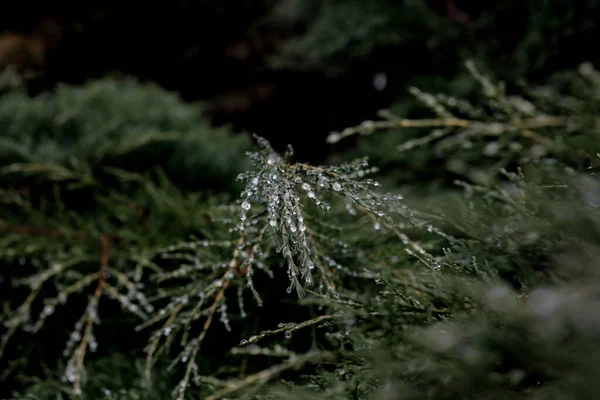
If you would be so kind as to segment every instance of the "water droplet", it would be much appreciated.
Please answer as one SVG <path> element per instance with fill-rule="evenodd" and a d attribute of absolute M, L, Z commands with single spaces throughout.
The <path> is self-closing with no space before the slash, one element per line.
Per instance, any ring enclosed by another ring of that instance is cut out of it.
<path fill-rule="evenodd" d="M 372 83 L 375 90 L 378 91 L 383 91 L 387 86 L 388 81 L 387 74 L 384 72 L 379 72 L 375 74 L 374 73 Z"/>
<path fill-rule="evenodd" d="M 335 182 L 334 184 L 333 182 L 332 188 L 336 191 L 340 191 L 342 189 L 341 185 L 337 182 Z"/>
<path fill-rule="evenodd" d="M 292 333 L 291 330 L 289 330 L 285 332 L 285 336 L 288 340 L 289 339 L 292 337 Z"/>
<path fill-rule="evenodd" d="M 302 185 L 302 187 L 303 189 L 308 191 L 309 189 L 310 191 L 311 187 L 308 183 L 304 182 Z"/>
<path fill-rule="evenodd" d="M 251 208 L 251 204 L 246 201 L 244 201 L 241 205 L 242 209 L 247 211 L 248 210 Z"/>
<path fill-rule="evenodd" d="M 340 136 L 338 133 L 332 132 L 327 138 L 327 142 L 330 143 L 336 143 L 340 140 Z"/>

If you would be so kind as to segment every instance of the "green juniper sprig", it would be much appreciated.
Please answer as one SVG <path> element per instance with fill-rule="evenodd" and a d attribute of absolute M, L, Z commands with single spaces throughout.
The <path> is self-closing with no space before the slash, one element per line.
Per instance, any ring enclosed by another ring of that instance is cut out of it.
<path fill-rule="evenodd" d="M 238 176 L 246 185 L 236 206 L 219 207 L 220 217 L 212 222 L 229 226 L 230 235 L 237 234 L 237 240 L 223 235 L 209 239 L 182 242 L 167 247 L 160 251 L 160 258 L 176 261 L 176 269 L 159 273 L 155 279 L 163 285 L 171 281 L 184 279 L 187 283 L 178 286 L 168 293 L 170 301 L 145 323 L 139 329 L 162 322 L 162 326 L 152 334 L 147 349 L 146 377 L 150 382 L 150 371 L 156 356 L 172 344 L 175 336 L 179 336 L 182 350 L 170 365 L 173 369 L 179 361 L 185 364 L 184 376 L 174 392 L 178 399 L 182 399 L 192 378 L 198 380 L 196 360 L 203 342 L 216 316 L 227 330 L 231 330 L 229 313 L 235 312 L 237 319 L 246 317 L 243 286 L 250 290 L 258 307 L 263 303 L 259 290 L 255 287 L 254 278 L 258 272 L 273 278 L 272 266 L 277 259 L 285 261 L 289 285 L 286 292 L 290 294 L 294 290 L 301 299 L 308 292 L 326 294 L 334 299 L 339 297 L 344 275 L 359 277 L 359 272 L 343 266 L 335 259 L 340 256 L 348 260 L 354 252 L 347 244 L 333 237 L 332 224 L 328 225 L 323 217 L 334 211 L 348 220 L 357 219 L 358 211 L 379 230 L 386 229 L 395 232 L 398 243 L 414 248 L 422 258 L 434 259 L 424 249 L 402 232 L 394 218 L 401 215 L 407 222 L 417 218 L 402 205 L 402 196 L 378 193 L 379 183 L 367 176 L 376 171 L 364 159 L 338 166 L 317 167 L 300 163 L 290 163 L 293 153 L 291 149 L 282 156 L 275 152 L 266 140 L 256 136 L 260 151 L 248 154 L 255 168 Z M 227 300 L 230 292 L 238 298 L 238 311 L 230 309 Z M 190 324 L 202 320 L 200 334 L 190 334 Z"/>

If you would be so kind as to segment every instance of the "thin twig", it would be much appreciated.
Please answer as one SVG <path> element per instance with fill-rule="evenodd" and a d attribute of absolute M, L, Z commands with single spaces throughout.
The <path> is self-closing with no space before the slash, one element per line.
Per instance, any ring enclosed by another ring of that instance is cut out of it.
<path fill-rule="evenodd" d="M 269 368 L 248 376 L 242 380 L 233 382 L 229 384 L 224 388 L 205 398 L 205 400 L 217 400 L 232 393 L 256 383 L 265 383 L 272 379 L 276 376 L 287 370 L 294 368 L 299 368 L 308 362 L 320 360 L 328 358 L 333 355 L 330 353 L 323 353 L 317 351 L 306 354 L 292 357 L 286 362 Z"/>
<path fill-rule="evenodd" d="M 229 287 L 233 278 L 233 273 L 237 271 L 241 264 L 240 256 L 241 252 L 240 247 L 244 242 L 244 236 L 241 236 L 237 244 L 235 249 L 227 271 L 223 276 L 222 281 L 222 285 L 213 302 L 209 309 L 207 318 L 204 323 L 203 328 L 197 339 L 197 343 L 190 356 L 187 365 L 184 377 L 180 383 L 178 400 L 183 400 L 185 393 L 185 389 L 190 378 L 190 375 L 195 364 L 195 359 L 202 343 L 212 323 L 216 311 L 219 304 L 224 297 L 225 292 Z"/>
<path fill-rule="evenodd" d="M 82 370 L 90 335 L 94 324 L 94 316 L 90 314 L 89 309 L 88 312 L 86 326 L 83 337 L 77 351 L 78 355 L 76 367 L 77 372 L 73 387 L 74 393 L 81 393 L 81 370 Z M 109 251 L 110 241 L 109 237 L 102 235 L 101 238 L 101 246 L 100 268 L 97 287 L 94 294 L 96 307 L 103 292 L 103 288 L 105 284 L 105 270 L 107 269 L 109 260 Z"/>
<path fill-rule="evenodd" d="M 473 126 L 479 126 L 485 129 L 502 125 L 505 131 L 526 130 L 565 126 L 569 120 L 567 117 L 557 116 L 541 116 L 526 119 L 501 122 L 492 122 L 469 120 L 457 118 L 423 119 L 416 120 L 408 119 L 397 119 L 377 121 L 366 121 L 357 126 L 347 128 L 340 132 L 334 132 L 330 134 L 327 140 L 330 143 L 336 143 L 343 139 L 356 134 L 368 135 L 377 130 L 383 129 L 404 128 L 465 128 Z"/>

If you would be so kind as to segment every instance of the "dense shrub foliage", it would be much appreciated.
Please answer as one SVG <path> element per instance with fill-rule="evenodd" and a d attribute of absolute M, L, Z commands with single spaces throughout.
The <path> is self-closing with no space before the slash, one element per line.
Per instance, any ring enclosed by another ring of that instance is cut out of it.
<path fill-rule="evenodd" d="M 598 218 L 597 143 L 600 76 L 589 63 L 562 77 L 563 87 L 524 87 L 521 94 L 506 94 L 503 85 L 481 74 L 472 62 L 466 65 L 482 90 L 478 103 L 410 90 L 432 112 L 432 118 L 411 121 L 384 110 L 382 119 L 330 134 L 328 141 L 335 142 L 357 133 L 377 137 L 382 129 L 397 138 L 397 148 L 386 146 L 398 157 L 407 152 L 436 163 L 440 176 L 455 176 L 455 183 L 424 185 L 416 174 L 413 181 L 387 187 L 376 180 L 379 171 L 362 158 L 336 165 L 316 166 L 295 162 L 292 148 L 280 156 L 264 139 L 256 137 L 256 152 L 247 153 L 252 165 L 236 177 L 244 185 L 239 200 L 226 194 L 210 196 L 176 184 L 177 170 L 171 170 L 165 154 L 203 175 L 235 180 L 231 173 L 245 147 L 222 131 L 202 138 L 212 143 L 191 152 L 184 121 L 195 113 L 158 90 L 129 82 L 99 82 L 80 88 L 65 87 L 49 97 L 29 99 L 18 92 L 3 97 L 4 113 L 2 244 L 4 308 L 2 346 L 5 379 L 37 399 L 53 394 L 135 398 L 203 396 L 212 399 L 241 395 L 273 398 L 314 396 L 315 390 L 323 398 L 502 398 L 520 395 L 565 398 L 595 395 L 593 365 L 598 353 L 595 293 Z M 119 88 L 137 101 L 120 103 L 111 92 Z M 28 140 L 16 140 L 19 125 L 32 134 Z M 121 367 L 131 379 L 115 380 L 110 377 Z M 416 130 L 413 139 L 400 139 L 402 129 Z M 152 132 L 164 125 L 173 136 Z M 147 122 L 136 115 L 146 108 Z M 174 116 L 163 114 L 171 103 Z M 71 125 L 73 141 L 65 142 Z M 142 104 L 129 111 L 127 104 Z M 219 164 L 224 155 L 232 161 Z"/>
<path fill-rule="evenodd" d="M 19 399 L 387 399 L 589 399 L 599 394 L 600 323 L 597 260 L 600 255 L 600 184 L 595 173 L 600 166 L 600 74 L 590 62 L 550 74 L 525 55 L 534 53 L 539 61 L 548 45 L 533 40 L 549 30 L 586 36 L 588 24 L 571 29 L 556 16 L 564 8 L 587 21 L 580 8 L 558 1 L 533 19 L 517 49 L 518 68 L 508 83 L 495 77 L 508 75 L 496 45 L 462 64 L 450 80 L 432 74 L 423 86 L 411 86 L 375 118 L 330 134 L 323 142 L 348 148 L 320 166 L 295 158 L 293 147 L 278 153 L 264 137 L 212 127 L 197 107 L 156 86 L 129 80 L 101 79 L 78 87 L 62 85 L 50 93 L 30 96 L 7 77 L 0 102 L 0 381 L 0 397 Z M 431 11 L 432 2 L 351 1 L 341 0 L 300 5 L 286 0 L 278 15 L 305 23 L 306 32 L 286 47 L 272 63 L 338 71 L 373 56 L 379 49 L 417 46 L 418 38 L 432 30 L 432 51 L 442 51 L 445 43 L 463 40 L 464 28 Z M 476 32 L 492 32 L 493 23 L 483 17 L 503 15 L 496 9 L 472 11 Z M 541 73 L 533 83 L 516 79 L 533 71 Z M 374 86 L 386 86 L 387 74 L 374 76 Z M 585 11 L 598 10 L 597 2 L 587 1 Z M 438 56 L 456 63 L 460 55 Z"/>

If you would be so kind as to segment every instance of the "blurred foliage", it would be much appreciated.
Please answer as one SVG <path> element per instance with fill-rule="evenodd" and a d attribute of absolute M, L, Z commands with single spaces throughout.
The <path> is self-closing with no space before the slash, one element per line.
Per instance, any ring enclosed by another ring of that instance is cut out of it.
<path fill-rule="evenodd" d="M 169 93 L 152 84 L 141 84 L 130 78 L 121 81 L 107 80 L 94 81 L 81 87 L 60 86 L 51 94 L 43 94 L 33 98 L 21 91 L 15 91 L 3 96 L 0 114 L 0 126 L 3 132 L 0 156 L 5 164 L 22 162 L 68 164 L 74 155 L 92 171 L 99 164 L 127 168 L 133 171 L 145 171 L 159 167 L 179 183 L 197 188 L 216 187 L 222 189 L 230 188 L 230 180 L 246 167 L 238 157 L 249 147 L 249 141 L 243 136 L 230 134 L 227 128 L 215 129 L 201 116 L 201 110 L 196 106 L 183 104 L 175 94 Z"/>
<path fill-rule="evenodd" d="M 278 60 L 314 68 L 351 67 L 353 62 L 376 61 L 385 56 L 385 68 L 411 69 L 411 75 L 423 75 L 432 71 L 458 73 L 462 62 L 466 57 L 494 63 L 494 70 L 502 74 L 502 78 L 518 78 L 541 71 L 547 72 L 567 65 L 584 61 L 581 57 L 597 57 L 597 54 L 578 51 L 571 44 L 592 39 L 596 35 L 597 19 L 600 12 L 600 2 L 595 0 L 576 2 L 564 0 L 551 1 L 539 0 L 524 2 L 516 0 L 487 3 L 473 1 L 403 0 L 377 0 L 366 2 L 355 0 L 335 0 L 300 2 L 296 0 L 284 0 L 278 10 L 281 17 L 305 21 L 306 33 L 286 45 Z M 390 57 L 397 58 L 396 63 Z"/>

